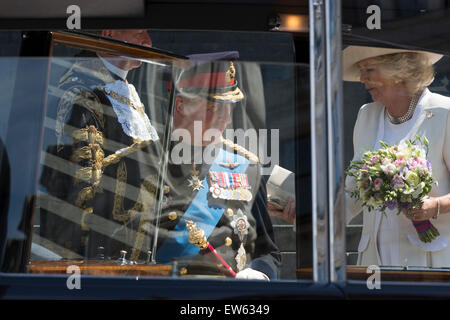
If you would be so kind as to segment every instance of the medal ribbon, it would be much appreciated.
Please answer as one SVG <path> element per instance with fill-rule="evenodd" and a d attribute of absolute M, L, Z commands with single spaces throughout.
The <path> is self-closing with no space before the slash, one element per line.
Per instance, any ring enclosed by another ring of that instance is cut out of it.
<path fill-rule="evenodd" d="M 210 184 L 217 183 L 221 188 L 228 189 L 238 189 L 243 187 L 247 189 L 251 189 L 248 183 L 248 179 L 247 174 L 243 173 L 227 172 L 220 171 L 220 172 L 213 171 L 209 171 Z"/>
<path fill-rule="evenodd" d="M 198 254 L 200 248 L 189 242 L 189 235 L 186 226 L 185 220 L 191 220 L 195 222 L 199 229 L 204 229 L 205 237 L 208 238 L 221 218 L 225 209 L 218 207 L 210 207 L 208 204 L 208 195 L 210 186 L 207 181 L 210 175 L 206 175 L 203 182 L 206 187 L 199 190 L 183 216 L 173 230 L 169 232 L 169 236 L 162 244 L 156 254 L 156 258 L 157 262 L 166 263 L 178 258 Z M 231 153 L 221 148 L 217 157 L 210 168 L 211 171 L 216 172 L 225 171 L 225 173 L 230 174 L 234 171 L 241 173 L 245 173 L 249 163 L 248 159 L 238 154 Z M 221 167 L 219 163 L 234 160 L 240 164 L 240 165 L 233 169 L 225 168 Z"/>

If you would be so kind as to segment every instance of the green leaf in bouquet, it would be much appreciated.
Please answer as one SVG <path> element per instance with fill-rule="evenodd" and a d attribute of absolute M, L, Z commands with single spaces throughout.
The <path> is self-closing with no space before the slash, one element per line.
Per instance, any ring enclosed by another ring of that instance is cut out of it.
<path fill-rule="evenodd" d="M 382 147 L 387 149 L 387 148 L 391 147 L 389 145 L 381 140 L 379 142 Z"/>
<path fill-rule="evenodd" d="M 412 146 L 412 142 L 409 140 L 407 140 L 407 144 L 410 149 Z"/>

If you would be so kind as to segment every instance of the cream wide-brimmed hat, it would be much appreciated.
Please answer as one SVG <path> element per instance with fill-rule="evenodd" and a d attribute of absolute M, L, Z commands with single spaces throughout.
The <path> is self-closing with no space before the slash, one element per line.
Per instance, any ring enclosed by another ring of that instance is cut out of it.
<path fill-rule="evenodd" d="M 427 56 L 430 64 L 434 64 L 443 57 L 443 55 L 426 51 L 412 50 L 393 48 L 383 48 L 363 46 L 349 46 L 343 50 L 342 63 L 343 81 L 360 81 L 360 71 L 358 66 L 358 62 L 369 58 L 373 58 L 378 56 L 397 53 L 406 52 L 415 52 L 423 54 Z"/>

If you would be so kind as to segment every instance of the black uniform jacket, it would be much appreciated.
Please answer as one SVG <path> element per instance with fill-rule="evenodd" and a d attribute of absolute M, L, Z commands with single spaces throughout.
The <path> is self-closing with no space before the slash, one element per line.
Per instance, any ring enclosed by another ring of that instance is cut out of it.
<path fill-rule="evenodd" d="M 153 142 L 131 138 L 125 133 L 107 95 L 101 88 L 106 84 L 123 80 L 108 71 L 99 58 L 81 58 L 61 77 L 57 86 L 57 99 L 49 99 L 47 117 L 49 123 L 44 134 L 44 162 L 40 181 L 43 194 L 40 198 L 41 224 L 41 235 L 46 241 L 46 248 L 52 248 L 64 258 L 94 258 L 100 253 L 108 257 L 118 257 L 120 252 L 114 252 L 110 242 L 117 241 L 122 244 L 115 247 L 134 247 L 133 235 L 113 240 L 114 236 L 113 232 L 119 228 L 133 216 L 143 211 L 144 203 L 138 200 L 145 177 L 150 173 L 151 163 L 158 161 L 150 158 L 155 154 L 149 154 L 147 146 Z"/>
<path fill-rule="evenodd" d="M 185 223 L 184 215 L 198 192 L 187 183 L 192 176 L 192 164 L 175 164 L 169 161 L 164 186 L 158 186 L 158 176 L 161 172 L 162 147 L 159 141 L 143 141 L 132 138 L 125 133 L 102 86 L 120 79 L 111 74 L 99 59 L 88 58 L 77 61 L 71 69 L 62 76 L 58 84 L 59 94 L 53 102 L 49 100 L 47 116 L 49 125 L 44 135 L 43 168 L 40 180 L 42 193 L 40 197 L 41 237 L 46 240 L 46 248 L 52 248 L 64 258 L 107 259 L 117 260 L 121 250 L 127 251 L 127 259 L 141 263 L 147 259 L 147 251 L 156 249 L 156 259 L 167 242 L 176 239 L 175 228 L 180 222 Z M 246 266 L 258 270 L 273 278 L 277 277 L 280 260 L 280 253 L 273 239 L 273 231 L 270 219 L 267 213 L 265 184 L 261 184 L 260 165 L 252 154 L 228 141 L 222 147 L 231 147 L 231 152 L 239 153 L 251 160 L 246 171 L 252 195 L 252 201 L 219 199 L 208 196 L 208 206 L 222 208 L 223 212 L 207 239 L 216 252 L 234 271 L 238 271 L 236 258 L 242 246 L 245 250 Z M 224 274 L 224 266 L 210 250 L 200 250 L 197 254 L 185 256 L 175 256 L 165 263 L 177 261 L 182 273 L 193 274 Z M 247 217 L 248 225 L 245 237 L 240 237 L 233 224 L 239 209 Z M 205 164 L 196 166 L 201 180 L 208 175 L 210 165 Z M 160 206 L 158 190 L 164 193 L 163 202 Z"/>

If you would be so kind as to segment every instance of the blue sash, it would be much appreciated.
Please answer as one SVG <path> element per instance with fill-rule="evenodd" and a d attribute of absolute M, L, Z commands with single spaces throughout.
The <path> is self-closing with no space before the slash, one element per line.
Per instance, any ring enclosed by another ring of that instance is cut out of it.
<path fill-rule="evenodd" d="M 169 236 L 164 242 L 158 250 L 156 254 L 156 262 L 166 263 L 172 260 L 195 255 L 200 251 L 200 248 L 189 242 L 189 235 L 186 226 L 185 220 L 191 220 L 195 222 L 198 228 L 204 230 L 206 239 L 211 234 L 223 214 L 225 208 L 208 206 L 208 195 L 210 186 L 208 182 L 208 173 L 202 182 L 205 188 L 201 188 L 197 193 L 183 216 L 173 230 L 169 232 Z M 216 171 L 239 173 L 245 173 L 249 163 L 249 160 L 243 156 L 229 152 L 221 148 L 218 155 L 209 170 Z M 222 162 L 227 163 L 228 161 L 240 164 L 233 169 L 219 165 Z"/>

